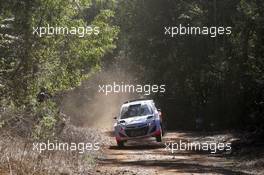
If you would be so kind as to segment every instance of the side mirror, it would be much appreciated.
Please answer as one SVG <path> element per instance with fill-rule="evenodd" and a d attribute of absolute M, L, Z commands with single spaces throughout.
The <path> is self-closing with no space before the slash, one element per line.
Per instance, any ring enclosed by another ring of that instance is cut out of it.
<path fill-rule="evenodd" d="M 117 117 L 112 118 L 116 120 L 117 120 Z"/>

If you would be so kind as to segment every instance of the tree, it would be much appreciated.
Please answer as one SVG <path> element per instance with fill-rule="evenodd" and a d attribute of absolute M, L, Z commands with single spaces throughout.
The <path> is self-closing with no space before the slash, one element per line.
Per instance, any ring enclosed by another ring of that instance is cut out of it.
<path fill-rule="evenodd" d="M 162 104 L 165 112 L 171 122 L 171 128 L 193 128 L 197 117 L 202 117 L 204 121 L 205 127 L 224 128 L 241 127 L 249 124 L 248 120 L 253 121 L 250 116 L 255 115 L 259 116 L 263 114 L 263 106 L 256 105 L 263 102 L 263 20 L 263 8 L 264 3 L 257 1 L 251 1 L 241 0 L 233 1 L 229 0 L 219 1 L 196 1 L 144 0 L 146 1 L 135 0 L 127 2 L 120 0 L 117 12 L 121 30 L 122 42 L 120 45 L 127 45 L 125 52 L 131 62 L 135 62 L 130 66 L 137 69 L 138 75 L 144 83 L 154 82 L 160 84 L 166 84 L 166 93 L 162 96 L 155 97 Z M 179 36 L 172 38 L 164 35 L 164 27 L 173 26 L 178 26 L 181 24 L 187 26 L 217 26 L 232 27 L 232 35 L 223 35 L 215 37 L 191 35 L 185 36 Z"/>
<path fill-rule="evenodd" d="M 16 1 L 1 1 L 0 12 L 1 10 L 0 18 L 2 26 L 0 32 L 1 36 L 0 47 L 1 60 L 0 64 L 1 68 L 1 94 L 4 94 L 1 98 L 1 103 L 8 102 L 14 103 L 17 106 L 29 105 L 35 102 L 35 96 L 40 87 L 45 87 L 52 93 L 58 92 L 78 86 L 82 80 L 88 77 L 92 73 L 100 69 L 100 59 L 107 53 L 114 49 L 118 31 L 118 27 L 112 25 L 111 19 L 115 14 L 109 9 L 98 10 L 94 17 L 88 20 L 83 14 L 92 6 L 96 6 L 97 1 L 92 2 L 88 0 L 77 1 L 49 0 L 29 0 Z M 81 37 L 77 34 L 69 35 L 59 34 L 50 36 L 46 35 L 40 36 L 33 32 L 38 27 L 47 27 L 48 25 L 54 27 L 76 27 L 74 28 L 90 26 L 99 28 L 99 34 L 85 35 Z"/>

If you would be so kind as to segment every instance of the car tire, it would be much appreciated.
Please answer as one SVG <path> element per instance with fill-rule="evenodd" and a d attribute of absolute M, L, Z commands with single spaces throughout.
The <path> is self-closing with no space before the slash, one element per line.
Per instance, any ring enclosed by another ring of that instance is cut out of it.
<path fill-rule="evenodd" d="M 162 137 L 163 133 L 162 135 L 162 130 L 161 128 L 160 135 L 156 136 L 156 141 L 158 142 L 162 142 Z"/>
<path fill-rule="evenodd" d="M 117 146 L 120 148 L 124 147 L 124 141 L 117 141 Z"/>
<path fill-rule="evenodd" d="M 164 124 L 161 124 L 162 132 L 162 136 L 166 135 L 165 134 L 165 128 Z"/>

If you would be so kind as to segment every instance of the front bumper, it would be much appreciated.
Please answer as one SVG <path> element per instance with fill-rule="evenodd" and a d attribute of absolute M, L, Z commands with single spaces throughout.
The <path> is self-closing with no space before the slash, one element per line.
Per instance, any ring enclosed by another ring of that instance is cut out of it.
<path fill-rule="evenodd" d="M 143 139 L 145 138 L 159 136 L 161 134 L 161 130 L 160 125 L 156 124 L 154 125 L 150 125 L 152 126 L 146 125 L 148 126 L 144 125 L 140 127 L 136 128 L 134 128 L 126 127 L 122 129 L 119 129 L 115 130 L 115 134 L 117 142 L 118 141 L 123 141 L 130 140 Z"/>

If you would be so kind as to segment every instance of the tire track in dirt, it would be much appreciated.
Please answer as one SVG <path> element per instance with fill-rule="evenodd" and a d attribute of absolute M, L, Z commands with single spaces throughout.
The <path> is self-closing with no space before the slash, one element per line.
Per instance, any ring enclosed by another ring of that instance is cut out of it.
<path fill-rule="evenodd" d="M 128 142 L 124 148 L 117 148 L 113 135 L 106 134 L 111 138 L 111 142 L 105 146 L 104 151 L 104 157 L 101 157 L 98 161 L 99 165 L 97 171 L 101 174 L 131 174 L 135 175 L 140 174 L 155 174 L 164 175 L 179 174 L 183 175 L 188 174 L 240 174 L 242 175 L 246 173 L 239 172 L 232 170 L 235 162 L 228 160 L 221 154 L 213 154 L 202 152 L 179 151 L 173 154 L 165 149 L 165 143 L 170 141 L 175 142 L 179 142 L 179 140 L 183 140 L 190 141 L 193 139 L 197 139 L 189 134 L 177 132 L 169 132 L 163 139 L 163 143 L 156 143 L 154 137 L 146 140 L 132 141 Z"/>

